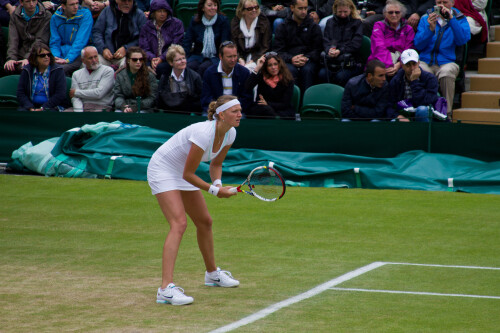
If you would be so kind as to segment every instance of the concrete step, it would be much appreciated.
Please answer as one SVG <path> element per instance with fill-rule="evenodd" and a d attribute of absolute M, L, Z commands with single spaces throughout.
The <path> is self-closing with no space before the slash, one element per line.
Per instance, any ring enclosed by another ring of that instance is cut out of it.
<path fill-rule="evenodd" d="M 470 108 L 461 108 L 453 110 L 453 114 L 452 121 L 456 122 L 480 124 L 500 125 L 500 109 L 492 109 Z"/>
<path fill-rule="evenodd" d="M 498 109 L 500 112 L 500 92 L 482 91 L 470 91 L 462 93 L 462 97 L 461 104 L 462 108 L 477 108 Z"/>
<path fill-rule="evenodd" d="M 488 42 L 487 47 L 486 55 L 488 59 L 489 58 L 500 57 L 500 41 L 497 41 L 493 42 Z"/>
<path fill-rule="evenodd" d="M 469 76 L 470 80 L 470 91 L 500 91 L 500 74 L 473 74 Z"/>
<path fill-rule="evenodd" d="M 496 58 L 485 58 L 479 59 L 478 64 L 478 73 L 481 74 L 500 74 L 500 57 Z"/>
<path fill-rule="evenodd" d="M 490 41 L 500 41 L 500 25 L 495 25 L 497 26 L 491 26 L 490 29 Z"/>

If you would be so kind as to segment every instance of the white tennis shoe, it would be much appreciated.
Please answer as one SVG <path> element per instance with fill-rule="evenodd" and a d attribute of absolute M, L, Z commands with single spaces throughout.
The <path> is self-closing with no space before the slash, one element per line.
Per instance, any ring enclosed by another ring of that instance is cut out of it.
<path fill-rule="evenodd" d="M 163 291 L 159 287 L 157 294 L 157 303 L 177 305 L 185 305 L 193 303 L 194 300 L 193 297 L 187 296 L 184 293 L 184 289 L 177 287 L 171 282 Z"/>
<path fill-rule="evenodd" d="M 218 267 L 216 271 L 209 273 L 205 271 L 205 286 L 225 287 L 227 288 L 239 286 L 239 281 L 234 278 L 229 271 L 222 270 Z"/>

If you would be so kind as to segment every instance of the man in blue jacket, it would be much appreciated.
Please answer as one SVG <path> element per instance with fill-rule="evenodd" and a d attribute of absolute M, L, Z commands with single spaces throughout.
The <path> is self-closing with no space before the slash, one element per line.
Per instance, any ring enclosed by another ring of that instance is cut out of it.
<path fill-rule="evenodd" d="M 66 76 L 71 77 L 72 73 L 81 67 L 81 50 L 87 45 L 91 35 L 91 31 L 93 23 L 92 15 L 89 9 L 80 6 L 78 0 L 62 0 L 60 8 L 58 8 L 51 18 L 50 27 L 51 32 L 50 43 L 50 49 L 55 58 L 55 62 L 63 67 Z"/>
<path fill-rule="evenodd" d="M 343 121 L 354 120 L 376 121 L 387 118 L 386 110 L 388 105 L 388 86 L 385 73 L 387 68 L 384 63 L 377 59 L 374 59 L 367 63 L 365 73 L 352 78 L 346 83 L 341 105 Z"/>
<path fill-rule="evenodd" d="M 205 72 L 203 78 L 203 86 L 201 98 L 201 103 L 203 112 L 207 112 L 208 105 L 214 100 L 223 95 L 232 95 L 237 96 L 241 104 L 243 114 L 248 109 L 252 102 L 252 95 L 245 88 L 245 84 L 250 74 L 248 69 L 238 63 L 237 45 L 230 41 L 222 42 L 219 48 L 219 54 L 220 62 L 208 68 Z"/>
<path fill-rule="evenodd" d="M 459 73 L 460 67 L 455 63 L 457 47 L 464 45 L 470 40 L 470 28 L 465 16 L 455 8 L 453 8 L 454 0 L 436 0 L 436 5 L 437 11 L 431 10 L 420 19 L 417 31 L 414 40 L 414 44 L 416 48 L 420 53 L 420 65 L 423 70 L 433 73 L 438 78 L 441 92 L 446 99 L 448 104 L 448 115 L 451 114 L 455 89 L 455 81 Z"/>
<path fill-rule="evenodd" d="M 389 106 L 387 110 L 388 117 L 393 119 L 397 118 L 401 121 L 408 121 L 412 117 L 415 121 L 424 122 L 429 122 L 429 105 L 434 106 L 438 98 L 438 82 L 436 77 L 431 73 L 422 70 L 419 66 L 419 55 L 414 49 L 408 49 L 402 52 L 401 57 L 402 68 L 397 72 L 388 85 L 389 97 Z M 445 114 L 441 119 L 446 118 Z"/>
<path fill-rule="evenodd" d="M 92 36 L 94 44 L 98 51 L 100 63 L 108 66 L 121 67 L 125 66 L 125 57 L 127 49 L 131 46 L 138 46 L 140 30 L 146 23 L 146 18 L 143 12 L 138 8 L 133 0 L 110 0 L 110 5 L 102 11 L 92 29 Z"/>

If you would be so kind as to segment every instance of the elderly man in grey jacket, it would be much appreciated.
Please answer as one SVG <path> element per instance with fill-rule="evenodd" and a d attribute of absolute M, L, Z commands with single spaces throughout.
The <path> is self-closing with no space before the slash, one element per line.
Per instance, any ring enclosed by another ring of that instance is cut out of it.
<path fill-rule="evenodd" d="M 110 67 L 99 63 L 99 59 L 97 49 L 92 46 L 87 46 L 82 50 L 81 57 L 84 67 L 74 72 L 72 76 L 72 84 L 69 94 L 73 107 L 65 110 L 68 112 L 90 112 L 111 111 L 113 103 L 114 70 Z"/>

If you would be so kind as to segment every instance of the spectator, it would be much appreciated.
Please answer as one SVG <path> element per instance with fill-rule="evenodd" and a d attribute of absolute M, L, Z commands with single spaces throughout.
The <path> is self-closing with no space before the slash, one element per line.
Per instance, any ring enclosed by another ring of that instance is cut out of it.
<path fill-rule="evenodd" d="M 402 4 L 406 7 L 406 14 L 407 22 L 416 32 L 420 18 L 431 8 L 433 7 L 435 0 L 401 0 Z"/>
<path fill-rule="evenodd" d="M 257 84 L 257 92 L 258 98 L 257 102 L 250 107 L 247 114 L 250 117 L 278 117 L 294 119 L 295 115 L 295 111 L 291 102 L 293 96 L 294 84 L 293 78 L 284 61 L 274 52 L 269 52 L 259 58 L 255 70 L 251 73 L 249 78 L 246 83 L 246 90 L 251 92 Z"/>
<path fill-rule="evenodd" d="M 80 7 L 78 0 L 62 0 L 61 5 L 51 18 L 50 29 L 51 30 L 50 45 L 51 51 L 55 58 L 56 63 L 62 66 L 66 76 L 70 77 L 74 71 L 80 68 L 82 63 L 80 55 L 82 50 L 88 43 L 91 35 L 91 31 L 93 23 L 91 12 L 86 8 Z"/>
<path fill-rule="evenodd" d="M 377 121 L 380 119 L 387 118 L 386 111 L 388 104 L 388 92 L 385 74 L 385 64 L 379 60 L 376 59 L 369 62 L 366 67 L 365 73 L 352 78 L 348 82 L 345 88 L 341 105 L 343 121 L 354 120 L 366 120 Z"/>
<path fill-rule="evenodd" d="M 145 14 L 138 8 L 133 0 L 110 0 L 110 6 L 105 8 L 99 16 L 92 30 L 92 35 L 94 43 L 99 53 L 99 60 L 101 64 L 117 67 L 124 67 L 126 51 L 130 46 L 138 46 L 140 29 L 146 22 Z"/>
<path fill-rule="evenodd" d="M 49 110 L 62 111 L 67 105 L 66 90 L 66 81 L 63 69 L 55 63 L 55 59 L 48 46 L 40 42 L 35 42 L 28 58 L 29 63 L 23 67 L 20 77 L 17 92 L 17 96 L 19 103 L 19 111 L 40 111 Z"/>
<path fill-rule="evenodd" d="M 115 99 L 115 110 L 119 110 L 126 113 L 136 112 L 147 113 L 153 112 L 153 108 L 156 100 L 158 85 L 155 75 L 149 71 L 145 62 L 147 58 L 146 53 L 139 47 L 131 47 L 127 50 L 126 59 L 126 67 L 119 70 L 116 75 L 113 91 Z"/>
<path fill-rule="evenodd" d="M 432 12 L 423 16 L 420 20 L 414 42 L 416 48 L 420 53 L 420 65 L 423 70 L 433 73 L 438 78 L 442 95 L 446 98 L 448 105 L 448 114 L 451 115 L 455 89 L 455 81 L 460 69 L 458 64 L 455 63 L 457 47 L 461 46 L 466 44 L 470 38 L 470 29 L 467 21 L 464 15 L 459 11 L 453 7 L 453 0 L 436 0 L 436 4 L 441 9 L 437 12 Z"/>
<path fill-rule="evenodd" d="M 433 74 L 422 70 L 419 66 L 419 55 L 414 49 L 407 49 L 401 55 L 402 67 L 390 82 L 388 86 L 389 94 L 389 106 L 387 112 L 389 118 L 397 118 L 401 121 L 409 121 L 407 114 L 398 112 L 398 110 L 409 111 L 414 114 L 412 118 L 416 121 L 421 122 L 429 122 L 429 105 L 434 106 L 438 98 L 438 82 L 436 78 Z"/>
<path fill-rule="evenodd" d="M 325 68 L 321 68 L 319 74 L 320 82 L 331 81 L 336 84 L 344 86 L 350 78 L 362 73 L 362 67 L 360 57 L 360 51 L 363 39 L 362 28 L 362 23 L 352 0 L 335 0 L 332 10 L 335 16 L 328 20 L 324 33 L 323 42 L 323 49 L 325 53 Z"/>
<path fill-rule="evenodd" d="M 9 26 L 10 18 L 13 13 L 18 5 L 19 0 L 0 0 L 0 25 L 8 27 Z"/>
<path fill-rule="evenodd" d="M 404 50 L 413 48 L 413 41 L 415 33 L 412 27 L 408 25 L 405 19 L 406 9 L 398 0 L 388 0 L 386 5 L 383 10 L 385 18 L 383 21 L 375 22 L 371 38 L 371 54 L 368 59 L 368 61 L 375 59 L 382 61 L 386 66 L 386 74 L 390 79 L 396 74 L 401 67 L 400 56 Z"/>
<path fill-rule="evenodd" d="M 61 1 L 57 0 L 48 0 L 46 1 L 42 1 L 42 5 L 49 11 L 53 14 L 60 6 L 61 5 Z"/>
<path fill-rule="evenodd" d="M 141 33 L 139 39 L 139 46 L 147 53 L 147 62 L 156 73 L 159 80 L 162 75 L 171 71 L 171 67 L 166 60 L 166 53 L 171 44 L 181 44 L 184 36 L 184 29 L 182 21 L 174 17 L 172 9 L 166 0 L 153 0 L 150 7 L 151 11 L 149 18 L 146 23 L 141 29 Z"/>
<path fill-rule="evenodd" d="M 220 60 L 218 64 L 213 65 L 206 70 L 203 77 L 203 86 L 201 100 L 202 108 L 203 112 L 206 112 L 210 102 L 223 95 L 232 95 L 237 96 L 241 104 L 243 112 L 247 112 L 252 102 L 252 97 L 250 93 L 245 90 L 245 85 L 250 73 L 245 67 L 237 63 L 237 47 L 232 41 L 227 41 L 222 43 L 219 49 L 219 56 Z"/>
<path fill-rule="evenodd" d="M 334 0 L 309 0 L 309 4 L 308 13 L 309 17 L 317 24 L 319 24 L 321 20 L 327 16 L 331 16 L 332 14 L 332 8 Z"/>
<path fill-rule="evenodd" d="M 472 35 L 479 35 L 479 41 L 483 43 L 487 42 L 489 37 L 488 32 L 487 13 L 486 15 L 485 9 L 488 3 L 488 0 L 455 0 L 455 7 L 459 10 L 465 15 L 470 27 L 470 31 Z"/>
<path fill-rule="evenodd" d="M 261 13 L 257 0 L 240 0 L 236 10 L 236 14 L 231 23 L 231 35 L 233 41 L 237 46 L 239 58 L 239 63 L 251 70 L 255 68 L 257 60 L 266 52 L 270 49 L 271 43 L 271 28 L 268 19 Z"/>
<path fill-rule="evenodd" d="M 72 86 L 69 93 L 73 107 L 65 110 L 68 112 L 90 112 L 111 111 L 113 103 L 114 70 L 108 66 L 100 64 L 97 49 L 93 46 L 87 46 L 82 51 L 81 56 L 84 67 L 74 72 L 72 78 Z"/>
<path fill-rule="evenodd" d="M 286 63 L 296 82 L 303 92 L 309 87 L 313 85 L 317 73 L 322 45 L 322 35 L 319 27 L 312 19 L 307 16 L 307 0 L 293 0 L 290 8 L 292 14 L 277 28 L 274 43 L 274 49 Z"/>
<path fill-rule="evenodd" d="M 368 5 L 365 8 L 362 4 L 359 9 L 362 13 L 365 12 L 365 14 L 361 16 L 363 24 L 363 34 L 368 37 L 370 37 L 375 23 L 384 19 L 383 10 L 387 0 L 372 0 L 367 2 Z"/>
<path fill-rule="evenodd" d="M 273 24 L 273 32 L 275 32 L 277 28 L 284 20 L 290 13 L 290 7 L 291 0 L 282 0 L 284 1 L 276 0 L 261 0 L 261 10 L 263 14 L 267 17 L 271 24 Z"/>
<path fill-rule="evenodd" d="M 183 47 L 187 55 L 187 63 L 188 67 L 198 72 L 202 78 L 206 69 L 214 64 L 218 64 L 217 49 L 221 43 L 226 40 L 230 40 L 230 27 L 227 19 L 220 11 L 220 0 L 200 0 L 197 9 L 197 13 L 192 19 L 185 35 Z"/>
<path fill-rule="evenodd" d="M 173 44 L 167 49 L 166 58 L 172 69 L 170 75 L 163 75 L 160 80 L 158 92 L 158 107 L 163 110 L 186 111 L 197 113 L 201 113 L 201 104 L 202 80 L 198 73 L 187 67 L 186 54 L 182 46 Z"/>
<path fill-rule="evenodd" d="M 94 25 L 102 11 L 107 7 L 110 6 L 110 0 L 82 0 L 81 3 L 83 7 L 88 8 L 91 12 L 94 23 Z"/>
<path fill-rule="evenodd" d="M 7 61 L 4 66 L 5 70 L 11 74 L 14 72 L 19 73 L 24 65 L 28 65 L 28 57 L 33 43 L 39 41 L 46 45 L 49 45 L 50 27 L 50 22 L 51 14 L 41 3 L 36 0 L 20 0 L 19 5 L 15 10 L 11 17 L 9 25 L 9 37 L 7 55 Z"/>

